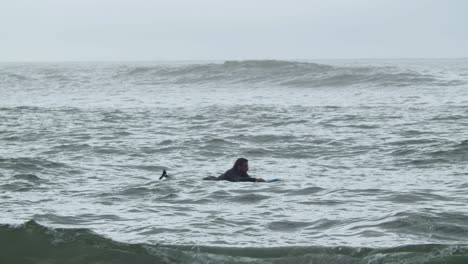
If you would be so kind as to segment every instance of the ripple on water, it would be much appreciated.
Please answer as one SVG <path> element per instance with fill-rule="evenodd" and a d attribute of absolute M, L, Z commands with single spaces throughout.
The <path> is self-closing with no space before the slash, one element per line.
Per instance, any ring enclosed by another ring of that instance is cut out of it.
<path fill-rule="evenodd" d="M 396 232 L 401 234 L 410 235 L 418 235 L 425 234 L 426 238 L 443 239 L 449 239 L 458 240 L 461 238 L 468 236 L 468 216 L 462 213 L 447 213 L 431 214 L 412 212 L 399 212 L 394 215 L 389 217 L 383 221 L 380 221 L 374 225 L 365 226 L 376 228 L 394 233 Z"/>
<path fill-rule="evenodd" d="M 289 190 L 287 194 L 287 195 L 298 196 L 305 195 L 309 195 L 317 193 L 322 191 L 326 189 L 324 189 L 319 187 L 309 187 L 305 188 L 296 190 Z"/>
<path fill-rule="evenodd" d="M 274 231 L 289 232 L 293 232 L 301 230 L 311 225 L 312 224 L 308 222 L 288 221 L 276 221 L 268 224 L 267 227 L 270 230 Z"/>
<path fill-rule="evenodd" d="M 448 201 L 452 200 L 451 198 L 439 195 L 433 194 L 432 195 L 429 191 L 427 192 L 405 192 L 388 194 L 384 196 L 380 196 L 376 199 L 378 200 L 385 201 L 390 201 L 396 203 L 404 203 L 402 204 L 409 203 L 414 203 L 430 201 Z"/>
<path fill-rule="evenodd" d="M 243 195 L 238 195 L 231 198 L 229 200 L 233 202 L 248 204 L 253 204 L 258 203 L 264 200 L 272 198 L 270 197 L 272 196 L 257 194 L 241 194 Z"/>
<path fill-rule="evenodd" d="M 36 186 L 35 184 L 27 182 L 19 181 L 16 182 L 3 184 L 4 185 L 0 185 L 0 189 L 2 189 L 6 191 L 21 192 L 27 192 L 33 190 Z"/>
<path fill-rule="evenodd" d="M 0 158 L 0 168 L 6 169 L 10 169 L 18 172 L 19 171 L 23 172 L 24 171 L 40 171 L 43 169 L 52 169 L 69 168 L 65 163 L 52 161 L 42 158 L 19 157 L 21 158 Z"/>
<path fill-rule="evenodd" d="M 13 176 L 12 175 L 11 179 L 21 180 L 25 180 L 31 182 L 37 182 L 44 181 L 44 180 L 37 176 L 33 174 L 17 174 Z"/>

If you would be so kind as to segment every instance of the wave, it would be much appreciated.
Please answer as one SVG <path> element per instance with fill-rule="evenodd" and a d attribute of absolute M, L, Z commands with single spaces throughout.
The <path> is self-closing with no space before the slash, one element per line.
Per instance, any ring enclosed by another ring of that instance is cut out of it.
<path fill-rule="evenodd" d="M 87 86 L 90 82 L 99 87 L 113 86 L 114 82 L 132 85 L 171 85 L 192 86 L 196 85 L 209 86 L 227 86 L 238 85 L 244 87 L 262 86 L 299 87 L 344 87 L 348 86 L 381 87 L 432 86 L 455 86 L 468 84 L 468 80 L 465 75 L 459 72 L 446 72 L 422 70 L 397 66 L 368 66 L 331 65 L 309 62 L 272 60 L 246 60 L 242 61 L 226 61 L 222 63 L 178 64 L 129 64 L 75 65 L 37 65 L 31 68 L 10 68 L 0 71 L 0 79 L 6 87 L 11 86 L 38 87 L 62 87 L 66 86 L 72 88 Z"/>
<path fill-rule="evenodd" d="M 457 144 L 452 145 L 449 149 L 444 150 L 440 150 L 429 153 L 429 155 L 435 158 L 443 159 L 447 160 L 451 162 L 462 162 L 467 159 L 466 158 L 468 154 L 468 140 L 463 140 L 463 141 Z"/>
<path fill-rule="evenodd" d="M 248 60 L 246 61 L 227 61 L 221 64 L 217 63 L 172 66 L 166 65 L 128 67 L 125 71 L 119 73 L 116 77 L 123 78 L 132 78 L 136 84 L 166 84 L 170 83 L 183 84 L 206 84 L 210 83 L 219 84 L 260 84 L 299 87 L 332 87 L 353 86 L 402 87 L 414 85 L 437 86 L 454 86 L 466 84 L 466 79 L 448 79 L 444 76 L 434 75 L 396 67 L 356 66 L 336 66 L 307 62 L 267 60 Z"/>
<path fill-rule="evenodd" d="M 379 263 L 442 263 L 452 264 L 466 263 L 468 259 L 468 245 L 458 244 L 451 245 L 433 244 L 407 245 L 398 247 L 382 248 L 332 247 L 309 246 L 301 247 L 214 247 L 191 245 L 164 245 L 132 244 L 117 242 L 99 235 L 87 229 L 54 229 L 43 226 L 33 221 L 29 221 L 19 226 L 5 225 L 0 225 L 0 263 L 48 263 L 52 264 L 61 263 L 117 264 L 124 263 L 265 263 L 362 263 L 370 264 Z M 302 227 L 301 223 L 292 223 L 293 226 L 298 225 Z"/>
<path fill-rule="evenodd" d="M 390 145 L 396 145 L 400 147 L 395 150 L 391 150 L 391 155 L 401 158 L 400 162 L 407 165 L 426 166 L 432 166 L 435 164 L 443 165 L 458 164 L 461 162 L 465 161 L 468 154 L 468 140 L 464 140 L 450 145 L 443 142 L 444 146 L 435 151 L 434 152 L 434 147 L 430 146 L 429 150 L 425 149 L 424 145 L 428 146 L 428 145 L 437 143 L 441 144 L 438 140 L 432 139 L 421 139 L 417 140 L 404 140 L 387 143 Z"/>

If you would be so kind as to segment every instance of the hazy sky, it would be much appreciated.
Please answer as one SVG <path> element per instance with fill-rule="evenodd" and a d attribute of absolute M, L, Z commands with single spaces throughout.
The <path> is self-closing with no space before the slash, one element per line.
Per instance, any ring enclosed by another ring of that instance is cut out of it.
<path fill-rule="evenodd" d="M 468 57 L 468 0 L 222 0 L 4 0 L 0 0 L 0 61 L 66 61 L 107 60 L 158 60 L 277 59 L 371 58 Z"/>

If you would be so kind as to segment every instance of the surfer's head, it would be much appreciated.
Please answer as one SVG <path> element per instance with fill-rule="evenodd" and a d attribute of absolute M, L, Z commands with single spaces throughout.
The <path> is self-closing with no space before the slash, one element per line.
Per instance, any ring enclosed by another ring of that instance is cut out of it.
<path fill-rule="evenodd" d="M 233 168 L 236 170 L 243 172 L 247 172 L 248 170 L 248 160 L 244 158 L 238 158 L 234 164 Z"/>

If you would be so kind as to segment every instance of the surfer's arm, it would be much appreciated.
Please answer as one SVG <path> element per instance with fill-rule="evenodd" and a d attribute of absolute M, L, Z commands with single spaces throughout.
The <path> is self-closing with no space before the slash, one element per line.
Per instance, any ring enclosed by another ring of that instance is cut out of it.
<path fill-rule="evenodd" d="M 245 182 L 256 182 L 257 180 L 256 178 L 246 177 L 240 177 L 239 176 L 238 181 Z"/>

